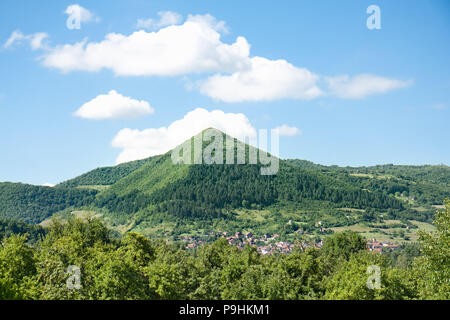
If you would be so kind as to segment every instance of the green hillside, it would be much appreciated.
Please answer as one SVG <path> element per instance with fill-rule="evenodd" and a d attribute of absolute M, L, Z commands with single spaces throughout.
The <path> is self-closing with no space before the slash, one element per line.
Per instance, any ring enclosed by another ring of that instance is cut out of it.
<path fill-rule="evenodd" d="M 63 182 L 57 185 L 59 187 L 70 187 L 85 186 L 106 185 L 110 185 L 125 177 L 142 166 L 143 165 L 148 162 L 151 161 L 152 157 L 146 159 L 133 161 L 125 163 L 110 167 L 105 167 L 97 168 L 88 172 L 77 177 Z"/>
<path fill-rule="evenodd" d="M 89 205 L 93 202 L 97 191 L 93 190 L 88 190 L 65 188 L 58 188 L 39 186 L 17 183 L 0 183 L 0 217 L 9 218 L 20 219 L 25 222 L 32 223 L 38 223 L 44 220 L 56 212 L 71 207 L 81 207 Z"/>
<path fill-rule="evenodd" d="M 431 223 L 435 205 L 440 205 L 446 197 L 450 197 L 450 168 L 446 166 L 398 166 L 388 165 L 357 168 L 319 165 L 305 160 L 279 160 L 279 169 L 276 175 L 261 175 L 261 168 L 266 167 L 260 162 L 249 164 L 250 153 L 257 150 L 237 140 L 232 152 L 244 147 L 246 164 L 176 164 L 172 161 L 171 152 L 165 154 L 112 167 L 98 168 L 73 179 L 64 182 L 53 188 L 20 184 L 0 183 L 0 217 L 7 217 L 37 224 L 53 215 L 67 216 L 73 209 L 98 212 L 110 226 L 121 232 L 133 230 L 152 236 L 176 238 L 184 234 L 203 234 L 220 229 L 232 232 L 245 230 L 260 233 L 270 232 L 293 238 L 297 230 L 312 235 L 320 235 L 324 228 L 329 230 L 357 226 L 369 236 L 371 231 L 379 235 L 390 234 L 383 230 L 394 227 L 383 221 L 397 221 L 393 226 L 411 229 L 417 228 L 416 223 Z M 219 131 L 215 132 L 222 135 L 224 148 L 229 137 Z M 202 142 L 202 151 L 211 146 L 208 142 Z M 402 237 L 409 238 L 401 230 L 397 230 Z M 190 140 L 202 138 L 203 132 Z M 191 148 L 191 161 L 195 153 Z M 225 150 L 222 159 L 228 158 Z"/>
<path fill-rule="evenodd" d="M 311 163 L 305 168 L 280 159 L 279 172 L 275 175 L 260 175 L 261 164 L 231 165 L 197 165 L 173 164 L 169 152 L 152 160 L 97 195 L 95 206 L 107 210 L 107 216 L 113 225 L 127 225 L 128 230 L 134 230 L 155 236 L 177 236 L 181 234 L 202 233 L 220 228 L 231 231 L 250 230 L 261 233 L 266 231 L 283 232 L 290 220 L 297 221 L 285 232 L 292 232 L 299 228 L 315 230 L 317 221 L 323 221 L 323 226 L 331 227 L 345 226 L 364 219 L 375 220 L 384 212 L 386 218 L 397 218 L 403 214 L 408 214 L 415 219 L 417 211 L 408 212 L 407 204 L 382 190 L 370 190 L 354 184 L 352 180 L 338 175 L 332 175 L 315 169 Z M 349 220 L 346 208 L 363 211 Z M 246 160 L 250 148 L 246 145 Z M 428 216 L 424 214 L 423 220 L 429 220 Z M 223 141 L 227 141 L 224 134 Z"/>

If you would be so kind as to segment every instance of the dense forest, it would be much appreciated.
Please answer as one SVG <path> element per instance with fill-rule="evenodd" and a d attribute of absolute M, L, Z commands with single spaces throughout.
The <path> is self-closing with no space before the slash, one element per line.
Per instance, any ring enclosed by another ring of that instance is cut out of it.
<path fill-rule="evenodd" d="M 18 183 L 0 183 L 0 217 L 20 219 L 25 222 L 38 223 L 55 213 L 69 207 L 79 207 L 86 206 L 92 203 L 95 198 L 97 191 L 85 189 L 57 188 L 30 185 Z"/>
<path fill-rule="evenodd" d="M 359 235 L 349 231 L 335 234 L 327 238 L 322 249 L 298 247 L 293 253 L 264 256 L 257 253 L 255 248 L 248 246 L 240 250 L 230 245 L 223 239 L 194 251 L 187 251 L 164 241 L 153 240 L 132 232 L 121 238 L 112 237 L 110 230 L 97 219 L 84 221 L 73 218 L 64 223 L 54 220 L 43 240 L 33 244 L 27 243 L 27 235 L 10 235 L 3 238 L 0 248 L 0 299 L 362 299 L 450 299 L 450 254 L 449 250 L 450 210 L 450 201 L 447 201 L 445 210 L 438 211 L 435 216 L 436 231 L 432 233 L 422 232 L 419 246 L 403 248 L 396 256 L 366 251 L 366 241 Z M 371 279 L 369 270 L 375 266 L 380 270 L 379 279 Z"/>

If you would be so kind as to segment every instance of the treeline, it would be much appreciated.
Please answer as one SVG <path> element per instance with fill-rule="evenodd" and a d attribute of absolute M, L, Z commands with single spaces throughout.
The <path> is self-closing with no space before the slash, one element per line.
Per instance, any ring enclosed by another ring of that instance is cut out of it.
<path fill-rule="evenodd" d="M 95 198 L 97 191 L 93 190 L 60 188 L 39 186 L 17 183 L 0 183 L 0 217 L 11 218 L 30 223 L 39 223 L 55 213 L 69 207 L 83 207 L 91 204 Z"/>
<path fill-rule="evenodd" d="M 103 167 L 92 170 L 75 178 L 65 181 L 57 185 L 59 187 L 73 187 L 91 185 L 111 185 L 130 174 L 141 167 L 143 165 L 153 159 L 152 157 L 141 160 L 138 160 L 125 163 L 110 167 Z"/>
<path fill-rule="evenodd" d="M 446 210 L 437 213 L 435 223 L 437 230 L 434 234 L 422 234 L 420 250 L 423 255 L 405 264 L 394 264 L 391 257 L 373 252 L 367 252 L 364 238 L 353 232 L 338 233 L 327 238 L 322 249 L 297 249 L 293 253 L 265 256 L 258 254 L 255 248 L 248 246 L 240 250 L 221 239 L 211 245 L 202 247 L 196 251 L 187 251 L 161 241 L 156 242 L 135 233 L 129 233 L 121 239 L 112 238 L 110 231 L 98 220 L 81 221 L 73 218 L 64 224 L 54 221 L 44 239 L 37 244 L 32 246 L 26 243 L 26 237 L 16 235 L 3 239 L 0 249 L 0 299 L 450 299 L 450 287 L 448 281 L 450 274 L 450 257 L 448 231 L 450 227 L 450 201 Z M 379 267 L 379 287 L 376 280 L 368 286 L 368 268 Z M 67 272 L 70 265 L 72 271 L 79 270 L 79 274 Z"/>
<path fill-rule="evenodd" d="M 417 182 L 427 182 L 435 184 L 443 184 L 450 185 L 450 167 L 445 165 L 424 165 L 420 166 L 404 165 L 396 165 L 388 164 L 386 165 L 380 165 L 367 167 L 363 167 L 353 168 L 359 172 L 374 173 L 392 175 L 397 176 L 402 179 Z"/>

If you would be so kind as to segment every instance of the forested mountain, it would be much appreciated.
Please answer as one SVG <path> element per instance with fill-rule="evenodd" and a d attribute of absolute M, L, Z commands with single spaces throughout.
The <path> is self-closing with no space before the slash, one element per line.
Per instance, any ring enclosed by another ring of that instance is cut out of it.
<path fill-rule="evenodd" d="M 8 217 L 34 223 L 38 223 L 63 210 L 87 210 L 100 213 L 110 225 L 151 234 L 170 234 L 174 236 L 184 233 L 221 228 L 233 230 L 246 229 L 255 231 L 292 232 L 300 228 L 304 230 L 319 230 L 316 222 L 321 221 L 323 227 L 341 227 L 363 222 L 376 223 L 388 219 L 402 220 L 406 226 L 408 220 L 431 221 L 434 210 L 431 205 L 440 205 L 446 197 L 450 197 L 450 168 L 446 166 L 398 166 L 388 165 L 356 168 L 318 165 L 304 160 L 279 160 L 279 171 L 274 175 L 261 175 L 262 163 L 250 164 L 174 164 L 169 153 L 112 167 L 99 168 L 53 187 L 34 186 L 22 184 L 0 183 L 0 217 Z M 244 145 L 247 160 L 251 147 Z M 225 146 L 228 137 L 221 132 Z M 243 144 L 238 141 L 233 151 Z M 204 141 L 202 150 L 209 146 Z M 289 221 L 288 231 L 285 226 Z"/>
<path fill-rule="evenodd" d="M 269 176 L 260 175 L 260 165 L 174 165 L 167 154 L 154 163 L 150 163 L 122 180 L 97 196 L 96 204 L 100 207 L 105 207 L 112 212 L 125 212 L 132 213 L 159 204 L 169 201 L 193 202 L 199 205 L 209 205 L 215 208 L 234 208 L 258 206 L 262 207 L 274 204 L 280 201 L 300 201 L 304 199 L 309 199 L 329 201 L 345 206 L 360 208 L 372 207 L 402 209 L 402 203 L 398 200 L 379 192 L 369 192 L 355 187 L 345 182 L 327 177 L 319 172 L 308 172 L 280 160 L 280 170 L 277 175 Z M 189 217 L 189 210 L 185 209 L 183 215 Z"/>

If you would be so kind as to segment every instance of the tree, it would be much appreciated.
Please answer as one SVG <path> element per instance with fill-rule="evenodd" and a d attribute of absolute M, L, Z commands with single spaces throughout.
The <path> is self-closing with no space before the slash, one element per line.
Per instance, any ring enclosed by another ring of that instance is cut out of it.
<path fill-rule="evenodd" d="M 270 299 L 318 299 L 323 293 L 322 281 L 323 279 L 323 264 L 321 263 L 319 251 L 316 249 L 310 248 L 303 252 L 296 251 L 288 255 L 279 255 L 276 260 L 268 262 L 271 267 L 271 274 L 264 280 L 264 286 L 265 298 Z"/>
<path fill-rule="evenodd" d="M 340 261 L 348 261 L 348 260 L 352 254 L 357 253 L 366 249 L 366 240 L 360 235 L 354 232 L 350 231 L 346 231 L 342 232 L 336 233 L 325 239 L 324 244 L 321 250 L 322 257 L 326 275 L 333 271 Z"/>
<path fill-rule="evenodd" d="M 0 247 L 0 299 L 25 299 L 32 298 L 35 294 L 36 281 L 35 276 L 36 270 L 34 254 L 33 250 L 26 244 L 27 238 L 25 235 L 13 235 L 4 239 Z"/>
<path fill-rule="evenodd" d="M 434 218 L 434 224 L 436 227 L 436 232 L 421 232 L 419 238 L 423 255 L 415 261 L 415 272 L 417 280 L 417 284 L 420 298 L 425 299 L 441 299 L 446 300 L 450 299 L 450 200 L 446 198 L 445 205 L 445 209 L 437 211 Z"/>
<path fill-rule="evenodd" d="M 387 259 L 378 253 L 361 251 L 361 252 L 353 254 L 348 261 L 341 262 L 337 268 L 336 272 L 329 277 L 326 281 L 326 292 L 323 298 L 333 300 L 384 300 L 388 299 L 399 300 L 415 298 L 415 292 L 411 277 L 409 275 L 408 271 L 390 268 Z M 376 276 L 377 271 L 371 273 L 371 270 L 376 270 L 377 267 L 379 271 L 379 281 L 380 287 L 372 286 L 368 286 L 369 277 Z"/>

